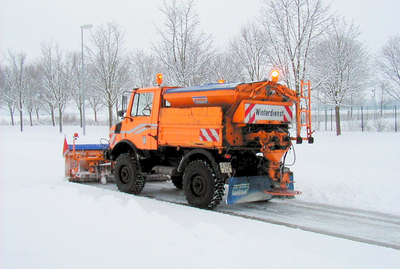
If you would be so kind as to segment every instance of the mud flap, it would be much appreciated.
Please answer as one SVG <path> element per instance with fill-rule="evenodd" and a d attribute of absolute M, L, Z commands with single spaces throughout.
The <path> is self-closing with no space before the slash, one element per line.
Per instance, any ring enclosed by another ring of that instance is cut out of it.
<path fill-rule="evenodd" d="M 246 203 L 244 202 L 260 201 L 272 199 L 273 195 L 265 192 L 267 190 L 271 190 L 273 185 L 271 181 L 268 177 L 256 176 L 249 177 L 239 177 L 229 178 L 228 181 L 229 186 L 226 204 Z"/>

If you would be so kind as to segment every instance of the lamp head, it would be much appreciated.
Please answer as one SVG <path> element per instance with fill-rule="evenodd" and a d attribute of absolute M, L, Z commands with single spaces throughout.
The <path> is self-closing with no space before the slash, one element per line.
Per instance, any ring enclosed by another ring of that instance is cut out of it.
<path fill-rule="evenodd" d="M 83 29 L 89 29 L 93 27 L 93 24 L 87 24 L 79 26 Z"/>

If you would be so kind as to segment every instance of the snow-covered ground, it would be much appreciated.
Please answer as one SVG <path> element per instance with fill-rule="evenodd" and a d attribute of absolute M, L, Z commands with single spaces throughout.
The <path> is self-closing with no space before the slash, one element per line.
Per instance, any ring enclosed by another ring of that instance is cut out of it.
<path fill-rule="evenodd" d="M 23 268 L 86 268 L 309 268 L 400 268 L 400 251 L 351 241 L 199 209 L 156 201 L 151 199 L 64 181 L 64 161 L 62 157 L 63 135 L 58 133 L 58 128 L 47 126 L 26 127 L 23 133 L 19 133 L 19 127 L 0 126 L 0 187 L 1 201 L 0 268 L 14 269 Z M 296 188 L 303 192 L 299 200 L 370 210 L 400 216 L 398 198 L 400 191 L 400 133 L 347 133 L 339 137 L 330 132 L 315 133 L 316 143 L 312 145 L 304 144 L 295 146 L 297 161 L 292 169 L 295 173 Z M 101 137 L 107 137 L 107 127 L 87 127 L 87 136 L 79 138 L 78 143 L 97 143 Z M 73 132 L 80 132 L 79 127 L 64 127 L 70 143 Z"/>
<path fill-rule="evenodd" d="M 398 199 L 400 191 L 400 133 L 383 133 L 361 132 L 345 133 L 341 136 L 336 136 L 335 132 L 320 132 L 315 134 L 315 144 L 311 145 L 305 144 L 295 146 L 297 160 L 294 167 L 296 187 L 304 193 L 298 199 L 307 201 L 368 210 L 391 214 L 400 215 L 400 206 L 398 206 Z"/>

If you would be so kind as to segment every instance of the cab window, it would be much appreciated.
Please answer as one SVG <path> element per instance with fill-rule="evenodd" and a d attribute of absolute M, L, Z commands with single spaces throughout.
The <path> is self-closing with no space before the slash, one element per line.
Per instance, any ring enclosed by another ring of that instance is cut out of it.
<path fill-rule="evenodd" d="M 153 100 L 154 94 L 153 92 L 146 92 L 144 93 L 137 93 L 135 94 L 133 103 L 131 111 L 131 115 L 132 117 L 145 116 L 150 116 L 151 114 Z"/>

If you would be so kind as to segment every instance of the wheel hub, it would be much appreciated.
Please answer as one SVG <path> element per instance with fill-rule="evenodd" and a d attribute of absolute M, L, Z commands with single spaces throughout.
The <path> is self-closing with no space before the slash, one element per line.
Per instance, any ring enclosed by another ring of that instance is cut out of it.
<path fill-rule="evenodd" d="M 121 168 L 120 173 L 120 178 L 123 183 L 126 184 L 129 182 L 130 175 L 129 170 L 126 166 L 125 166 Z"/>
<path fill-rule="evenodd" d="M 205 188 L 205 184 L 203 179 L 199 176 L 195 176 L 192 181 L 191 186 L 192 193 L 197 197 L 200 197 L 204 192 Z"/>

